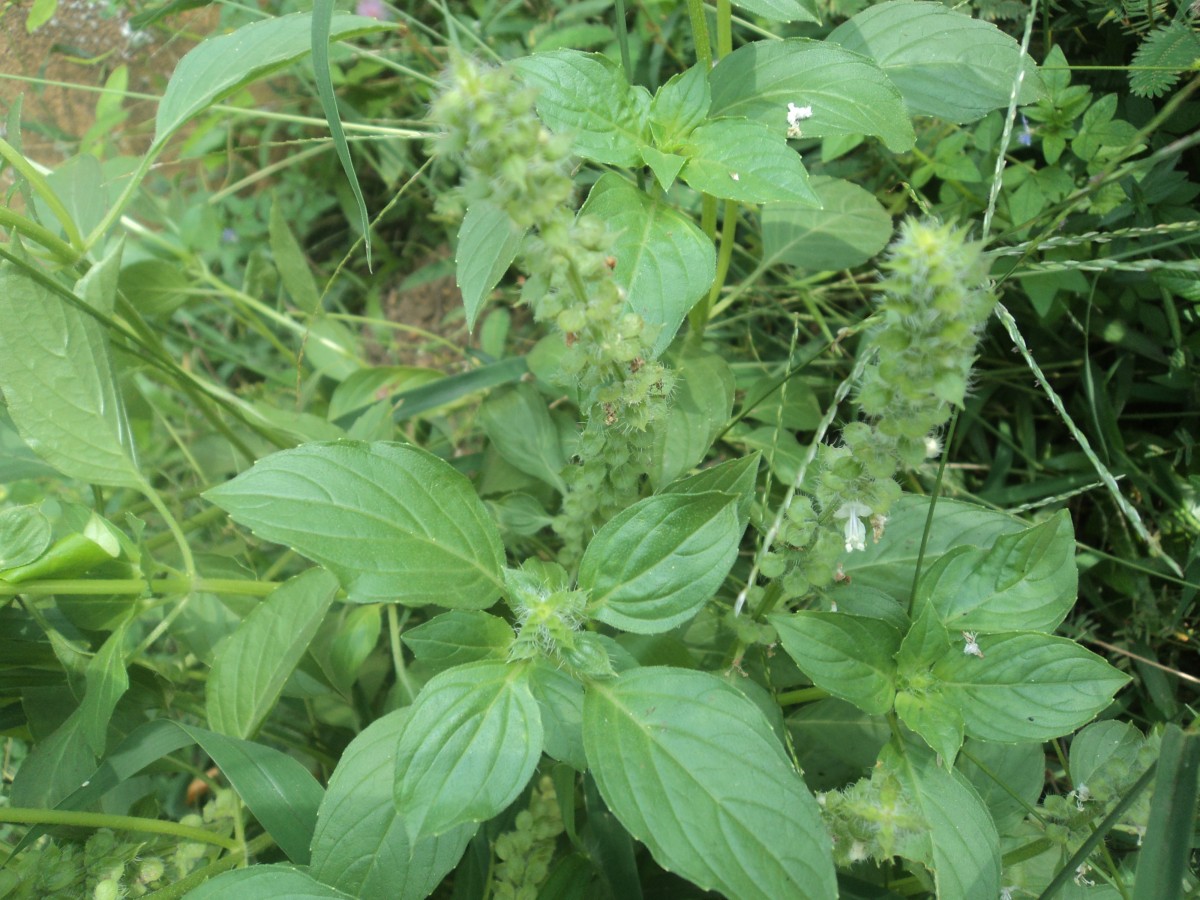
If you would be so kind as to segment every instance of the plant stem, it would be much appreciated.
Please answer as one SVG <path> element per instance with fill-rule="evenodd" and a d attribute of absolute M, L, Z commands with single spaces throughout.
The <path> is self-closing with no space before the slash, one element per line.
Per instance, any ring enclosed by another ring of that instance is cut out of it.
<path fill-rule="evenodd" d="M 27 584 L 10 584 L 0 580 L 0 599 L 21 595 L 33 597 L 60 594 L 78 596 L 140 595 L 144 593 L 159 594 L 182 594 L 194 591 L 247 596 L 267 596 L 279 586 L 276 582 L 227 579 L 190 578 L 177 576 L 157 579 L 68 579 L 40 581 Z"/>
<path fill-rule="evenodd" d="M 71 826 L 97 829 L 101 828 L 167 835 L 183 840 L 213 844 L 232 851 L 237 849 L 236 843 L 232 840 L 208 830 L 171 821 L 138 817 L 58 809 L 54 810 L 9 807 L 0 809 L 0 822 L 31 825 Z"/>

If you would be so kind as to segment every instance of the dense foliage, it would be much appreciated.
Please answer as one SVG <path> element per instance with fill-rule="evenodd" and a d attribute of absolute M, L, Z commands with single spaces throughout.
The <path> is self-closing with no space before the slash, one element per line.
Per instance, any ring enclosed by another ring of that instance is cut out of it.
<path fill-rule="evenodd" d="M 90 135 L 52 166 L 22 150 L 37 119 L 29 98 L 12 106 L 0 150 L 9 201 L 0 213 L 0 731 L 4 733 L 0 898 L 326 898 L 945 897 L 1169 898 L 1197 893 L 1196 591 L 1200 581 L 1200 464 L 1195 457 L 1200 327 L 1196 159 L 1200 42 L 1192 7 L 981 0 L 955 9 L 929 0 L 602 2 L 317 3 L 222 7 L 217 30 L 182 57 L 145 123 L 121 110 L 123 57 L 92 59 L 108 73 L 100 111 L 122 130 Z M 184 2 L 102 9 L 131 29 L 182 37 Z M 40 0 L 3 23 L 50 28 L 58 4 Z"/>

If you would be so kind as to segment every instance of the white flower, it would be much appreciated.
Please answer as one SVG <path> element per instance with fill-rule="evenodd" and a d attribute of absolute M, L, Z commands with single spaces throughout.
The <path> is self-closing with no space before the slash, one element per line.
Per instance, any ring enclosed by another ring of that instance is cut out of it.
<path fill-rule="evenodd" d="M 842 504 L 834 514 L 835 519 L 846 519 L 844 528 L 846 553 L 856 550 L 865 550 L 866 529 L 862 519 L 871 516 L 871 511 L 869 507 L 858 501 L 849 501 Z"/>
<path fill-rule="evenodd" d="M 811 105 L 801 106 L 797 106 L 795 103 L 789 102 L 787 112 L 788 129 L 787 134 L 787 138 L 797 138 L 801 137 L 800 122 L 813 116 L 813 110 Z"/>
<path fill-rule="evenodd" d="M 984 655 L 979 646 L 976 632 L 971 632 L 963 631 L 962 636 L 965 642 L 963 653 L 983 659 Z"/>

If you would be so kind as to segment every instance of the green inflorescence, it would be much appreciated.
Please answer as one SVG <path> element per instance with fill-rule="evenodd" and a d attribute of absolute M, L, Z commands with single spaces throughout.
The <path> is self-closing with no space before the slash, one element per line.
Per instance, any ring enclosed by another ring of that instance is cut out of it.
<path fill-rule="evenodd" d="M 553 781 L 548 775 L 541 777 L 531 794 L 529 808 L 517 814 L 513 829 L 500 835 L 495 842 L 494 851 L 499 862 L 493 871 L 492 896 L 498 900 L 537 900 L 539 887 L 546 881 L 554 854 L 558 836 L 564 832 L 564 826 Z"/>
<path fill-rule="evenodd" d="M 563 474 L 568 490 L 553 524 L 564 543 L 559 559 L 573 566 L 592 531 L 636 497 L 650 460 L 649 426 L 665 413 L 674 383 L 672 372 L 652 355 L 655 337 L 640 316 L 629 309 L 624 292 L 614 279 L 613 234 L 597 217 L 575 215 L 570 202 L 574 192 L 567 141 L 551 134 L 534 114 L 534 96 L 509 69 L 485 66 L 461 57 L 449 69 L 447 87 L 432 106 L 431 118 L 445 130 L 433 147 L 438 155 L 456 160 L 461 171 L 459 186 L 441 199 L 439 212 L 451 219 L 461 217 L 473 202 L 487 201 L 503 209 L 518 228 L 529 230 L 517 262 L 527 276 L 520 294 L 538 321 L 554 325 L 564 342 L 557 381 L 577 390 L 584 424 L 575 465 Z"/>
<path fill-rule="evenodd" d="M 869 529 L 877 541 L 883 532 L 889 509 L 901 493 L 894 477 L 901 468 L 914 468 L 942 451 L 937 433 L 965 397 L 980 335 L 995 304 L 978 244 L 968 241 L 964 232 L 949 224 L 911 219 L 904 222 L 885 259 L 879 293 L 878 324 L 866 333 L 859 356 L 868 360 L 856 389 L 861 418 L 844 427 L 839 444 L 820 447 L 816 480 L 810 496 L 796 494 L 774 546 L 762 562 L 764 576 L 779 578 L 785 595 L 792 598 L 829 585 L 837 576 L 837 563 L 842 554 L 864 549 Z"/>

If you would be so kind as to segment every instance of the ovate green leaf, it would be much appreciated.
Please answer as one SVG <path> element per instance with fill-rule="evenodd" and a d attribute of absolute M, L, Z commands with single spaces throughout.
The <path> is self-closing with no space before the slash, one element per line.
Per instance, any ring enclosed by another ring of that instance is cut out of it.
<path fill-rule="evenodd" d="M 655 438 L 653 442 L 650 482 L 657 489 L 672 481 L 703 460 L 716 437 L 732 413 L 735 386 L 732 371 L 722 356 L 711 353 L 690 353 L 676 361 L 677 384 L 668 414 L 654 424 Z"/>
<path fill-rule="evenodd" d="M 378 719 L 352 741 L 341 756 L 330 780 L 320 811 L 312 844 L 311 874 L 320 881 L 361 900 L 423 900 L 458 862 L 476 827 L 467 823 L 440 837 L 423 839 L 412 845 L 394 801 L 392 787 L 395 776 L 395 750 L 410 712 L 405 708 Z"/>
<path fill-rule="evenodd" d="M 573 135 L 573 150 L 579 155 L 597 162 L 629 167 L 639 164 L 641 148 L 648 143 L 648 122 L 650 98 L 645 89 L 630 87 L 618 65 L 602 55 L 571 50 L 559 50 L 517 59 L 512 63 L 527 83 L 538 89 L 537 112 L 551 130 Z"/>
<path fill-rule="evenodd" d="M 468 328 L 472 330 L 479 314 L 492 291 L 508 269 L 520 248 L 524 233 L 502 208 L 483 200 L 477 200 L 470 205 L 460 226 L 455 259 L 457 283 L 463 296 Z"/>
<path fill-rule="evenodd" d="M 679 176 L 693 188 L 720 198 L 752 203 L 790 201 L 820 208 L 821 201 L 809 184 L 807 172 L 798 154 L 789 147 L 783 134 L 759 122 L 741 118 L 715 118 L 693 130 L 676 151 L 689 159 Z"/>
<path fill-rule="evenodd" d="M 579 587 L 590 592 L 589 609 L 594 619 L 624 630 L 645 633 L 663 632 L 690 619 L 716 592 L 734 562 L 742 529 L 736 513 L 736 498 L 728 494 L 712 492 L 697 494 L 664 494 L 647 498 L 623 511 L 603 526 L 590 542 L 580 563 Z"/>
<path fill-rule="evenodd" d="M 762 214 L 763 242 L 763 261 L 768 264 L 781 263 L 814 271 L 821 271 L 851 268 L 869 260 L 883 249 L 892 236 L 892 219 L 871 193 L 848 181 L 820 176 L 811 179 L 810 183 L 823 205 L 819 210 L 803 204 L 779 203 L 766 205 Z"/>
<path fill-rule="evenodd" d="M 480 423 L 497 452 L 512 466 L 547 483 L 562 493 L 566 493 L 567 488 L 560 473 L 567 467 L 567 457 L 560 443 L 558 432 L 547 408 L 547 402 L 532 384 L 520 383 L 510 388 L 503 388 L 490 394 L 481 406 L 479 414 Z"/>
<path fill-rule="evenodd" d="M 709 76 L 712 87 L 711 116 L 743 116 L 759 121 L 781 136 L 787 133 L 789 102 L 799 107 L 811 106 L 814 114 L 798 123 L 804 137 L 826 137 L 844 135 L 870 135 L 879 137 L 890 150 L 900 153 L 914 146 L 915 138 L 908 111 L 898 89 L 872 60 L 830 43 L 791 39 L 780 41 L 757 41 L 749 43 L 723 58 Z"/>
<path fill-rule="evenodd" d="M 477 608 L 489 606 L 500 593 L 503 550 L 498 532 L 467 479 L 434 455 L 408 445 L 382 442 L 369 444 L 349 441 L 309 444 L 266 457 L 235 479 L 204 494 L 264 539 L 287 545 L 335 573 L 352 601 Z"/>
<path fill-rule="evenodd" d="M 689 310 L 710 288 L 717 269 L 713 244 L 692 221 L 667 204 L 654 199 L 618 175 L 609 174 L 601 177 L 591 192 L 581 212 L 602 218 L 617 237 L 611 254 L 617 259 L 613 277 L 626 291 L 631 308 L 642 316 L 647 325 L 658 330 L 653 353 L 657 356 L 670 344 Z"/>
<path fill-rule="evenodd" d="M 189 119 L 214 103 L 218 102 L 252 81 L 278 70 L 307 55 L 311 49 L 311 13 L 297 13 L 253 22 L 231 33 L 210 37 L 191 50 L 178 64 L 159 104 L 156 118 L 155 145 L 161 144 Z M 338 13 L 332 19 L 331 40 L 342 40 L 393 27 L 370 18 Z"/>
<path fill-rule="evenodd" d="M 911 745 L 899 747 L 892 743 L 880 756 L 879 767 L 895 776 L 902 786 L 904 798 L 918 810 L 928 828 L 915 836 L 916 852 L 905 855 L 923 864 L 933 873 L 938 900 L 969 900 L 999 896 L 1001 868 L 999 836 L 984 804 L 965 777 L 957 770 L 939 764 L 934 753 Z"/>
<path fill-rule="evenodd" d="M 734 5 L 754 15 L 776 22 L 810 22 L 817 23 L 821 21 L 814 4 L 802 2 L 802 0 L 735 0 Z"/>
<path fill-rule="evenodd" d="M 95 320 L 11 264 L 0 265 L 0 385 L 11 420 L 27 445 L 65 476 L 89 483 L 136 488 L 143 485 L 121 396 L 117 388 L 103 330 Z"/>
<path fill-rule="evenodd" d="M 872 714 L 881 714 L 890 710 L 895 693 L 896 664 L 893 658 L 900 647 L 901 634 L 892 625 L 882 620 L 838 612 L 799 611 L 791 614 L 777 614 L 767 617 L 778 633 L 784 649 L 797 665 L 816 685 Z"/>
<path fill-rule="evenodd" d="M 459 666 L 437 675 L 425 685 L 418 696 L 395 751 L 395 802 L 411 840 L 440 835 L 462 824 L 490 819 L 510 804 L 527 784 L 542 753 L 543 733 L 538 706 L 529 689 L 527 666 L 486 661 Z"/>
<path fill-rule="evenodd" d="M 1016 78 L 1024 65 L 1026 73 L 1018 97 L 1018 104 L 1034 103 L 1040 94 L 1040 81 L 1032 59 L 1022 57 L 1018 43 L 993 25 L 955 11 L 940 3 L 891 0 L 867 8 L 834 30 L 826 40 L 874 60 L 899 89 L 912 113 L 934 116 L 953 122 L 970 122 L 1008 104 Z"/>
<path fill-rule="evenodd" d="M 584 740 L 590 770 L 606 803 L 632 836 L 645 843 L 659 864 L 700 886 L 737 898 L 831 898 L 837 895 L 829 841 L 815 801 L 788 760 L 781 743 L 758 708 L 739 691 L 712 674 L 671 668 L 643 667 L 626 672 L 614 680 L 589 684 L 584 703 Z"/>
<path fill-rule="evenodd" d="M 440 669 L 486 659 L 503 660 L 514 639 L 513 627 L 503 619 L 478 610 L 453 610 L 441 614 L 416 627 L 404 632 L 402 639 L 417 660 Z"/>
<path fill-rule="evenodd" d="M 339 584 L 332 574 L 320 569 L 311 569 L 280 586 L 249 613 L 236 630 L 218 645 L 212 670 L 205 688 L 207 719 L 212 730 L 240 738 L 249 738 L 256 732 L 278 700 L 285 684 L 307 649 L 334 599 Z"/>
<path fill-rule="evenodd" d="M 1052 631 L 1062 622 L 1077 598 L 1078 571 L 1074 561 L 1074 534 L 1069 514 L 1064 510 L 1047 520 L 1023 531 L 998 537 L 990 548 L 960 547 L 942 556 L 925 572 L 917 589 L 917 604 L 931 604 L 949 629 L 989 631 Z"/>
<path fill-rule="evenodd" d="M 675 139 L 684 137 L 706 118 L 711 100 L 711 94 L 704 66 L 697 65 L 674 76 L 658 90 L 653 99 L 650 112 L 651 129 L 658 146 L 668 145 Z"/>
<path fill-rule="evenodd" d="M 1115 693 L 1131 679 L 1071 640 L 1037 633 L 1013 633 L 976 637 L 983 658 L 953 648 L 932 670 L 941 685 L 943 695 L 957 705 L 964 719 L 967 734 L 978 739 L 1010 743 L 1047 740 L 1067 734 L 1085 724 L 1110 704 Z"/>
<path fill-rule="evenodd" d="M 272 254 L 281 279 L 292 301 L 300 310 L 311 315 L 317 311 L 320 303 L 320 292 L 306 257 L 287 220 L 286 215 L 277 194 L 272 203 L 269 221 L 269 240 Z"/>
<path fill-rule="evenodd" d="M 51 545 L 52 529 L 48 519 L 34 506 L 15 506 L 0 511 L 0 571 L 29 563 L 38 558 Z"/>
<path fill-rule="evenodd" d="M 353 895 L 344 893 L 318 881 L 305 870 L 290 865 L 278 864 L 258 865 L 223 873 L 206 881 L 197 888 L 187 893 L 188 900 L 228 900 L 232 897 L 252 897 L 256 900 L 352 900 Z"/>

